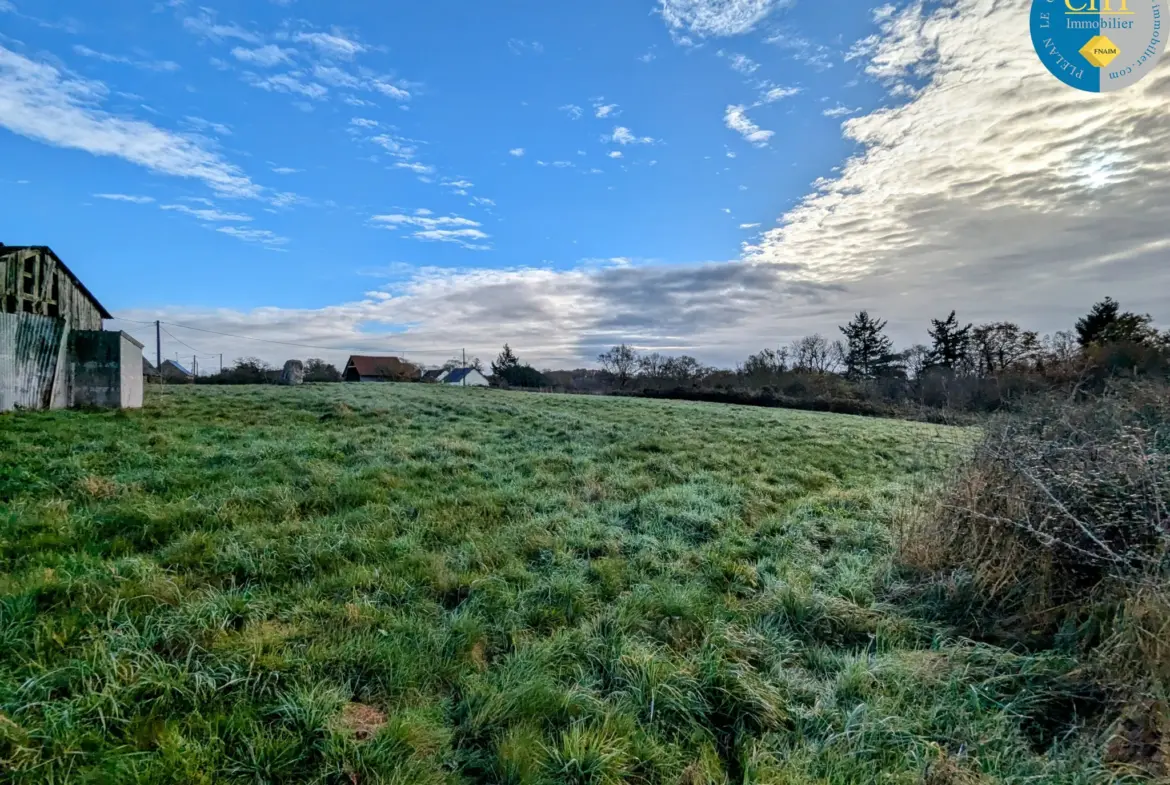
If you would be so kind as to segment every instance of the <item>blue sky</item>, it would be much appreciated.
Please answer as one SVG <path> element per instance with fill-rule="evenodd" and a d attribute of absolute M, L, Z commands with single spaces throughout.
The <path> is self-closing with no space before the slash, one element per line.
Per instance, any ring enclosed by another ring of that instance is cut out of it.
<path fill-rule="evenodd" d="M 583 365 L 610 341 L 691 354 L 721 363 L 813 330 L 829 331 L 858 306 L 887 313 L 900 339 L 919 340 L 925 318 L 957 302 L 971 318 L 994 318 L 1014 303 L 964 276 L 973 240 L 1001 228 L 982 270 L 1012 269 L 1011 260 L 1034 254 L 1035 271 L 1016 270 L 1013 290 L 1038 329 L 1057 329 L 1101 294 L 1093 286 L 1118 280 L 1087 255 L 1075 297 L 1047 293 L 1054 265 L 1080 246 L 1085 206 L 1101 200 L 1093 179 L 1128 188 L 1155 159 L 1101 157 L 1085 139 L 1047 138 L 1057 124 L 1030 119 L 1020 79 L 1046 76 L 1027 45 L 1027 4 L 964 0 L 953 11 L 928 3 L 870 5 L 853 1 L 710 0 L 385 4 L 258 0 L 216 5 L 189 1 L 80 3 L 75 0 L 0 0 L 0 241 L 53 246 L 113 312 L 134 320 L 160 318 L 213 330 L 346 350 L 399 351 L 432 362 L 464 346 L 488 357 L 507 339 L 538 363 Z M 202 350 L 271 357 L 313 353 L 174 329 L 177 338 Z M 979 57 L 976 22 L 1019 13 L 1023 24 L 998 62 Z M 1030 198 L 1025 130 L 1053 159 L 1048 176 L 1064 195 L 1044 206 Z M 1120 123 L 1138 124 L 1165 71 L 1114 100 Z M 1137 225 L 1132 254 L 1113 264 L 1147 265 L 1150 216 L 1127 215 Z M 1035 99 L 1090 108 L 1050 77 L 1034 80 Z M 1017 133 L 961 137 L 1004 109 L 1004 95 L 1018 101 L 1000 121 Z M 1147 287 L 1133 287 L 1134 305 L 1158 309 Z M 988 191 L 1019 183 L 1002 199 Z"/>

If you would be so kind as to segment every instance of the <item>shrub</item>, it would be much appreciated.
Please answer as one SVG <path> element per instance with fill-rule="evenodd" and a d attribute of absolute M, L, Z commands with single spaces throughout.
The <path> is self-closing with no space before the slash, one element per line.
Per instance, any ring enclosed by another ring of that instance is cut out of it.
<path fill-rule="evenodd" d="M 935 611 L 948 615 L 964 629 L 1015 643 L 1055 648 L 1083 656 L 1097 682 L 1123 707 L 1113 737 L 1135 734 L 1134 706 L 1158 705 L 1170 685 L 1170 568 L 1170 391 L 1162 385 L 1113 383 L 1099 396 L 1041 400 L 1025 412 L 993 420 L 969 461 L 927 515 L 916 518 L 901 532 L 900 556 L 903 563 L 933 575 Z"/>
<path fill-rule="evenodd" d="M 1026 413 L 993 420 L 966 470 L 946 493 L 931 527 L 929 566 L 965 567 L 986 597 L 1009 602 L 1009 594 L 1038 608 L 1054 608 L 1088 600 L 1107 583 L 1133 587 L 1163 580 L 1170 541 L 1170 401 L 1163 387 L 1127 386 L 1081 402 L 1042 400 Z"/>

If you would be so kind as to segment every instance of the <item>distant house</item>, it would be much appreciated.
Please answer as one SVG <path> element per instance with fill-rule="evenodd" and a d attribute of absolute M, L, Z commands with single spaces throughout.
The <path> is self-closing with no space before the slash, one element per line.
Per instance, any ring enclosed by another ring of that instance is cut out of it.
<path fill-rule="evenodd" d="M 164 382 L 173 383 L 192 383 L 194 380 L 194 374 L 176 361 L 167 359 L 163 361 L 160 367 L 160 376 Z"/>
<path fill-rule="evenodd" d="M 134 408 L 142 406 L 141 344 L 124 332 L 103 330 L 103 320 L 113 317 L 53 250 L 46 246 L 11 246 L 0 243 L 0 412 L 18 409 L 45 409 L 82 406 Z"/>
<path fill-rule="evenodd" d="M 143 371 L 143 379 L 148 382 L 152 382 L 152 383 L 161 381 L 160 373 L 149 360 L 144 356 L 142 361 Z"/>
<path fill-rule="evenodd" d="M 438 382 L 442 376 L 448 372 L 448 369 L 439 368 L 441 369 L 436 369 L 428 370 L 423 373 L 422 380 L 424 382 Z"/>
<path fill-rule="evenodd" d="M 485 387 L 490 386 L 490 382 L 481 372 L 474 368 L 455 368 L 439 378 L 440 383 L 447 385 Z"/>
<path fill-rule="evenodd" d="M 389 356 L 355 356 L 350 356 L 343 373 L 343 380 L 347 382 L 369 382 L 412 381 L 419 380 L 422 369 L 397 357 Z"/>

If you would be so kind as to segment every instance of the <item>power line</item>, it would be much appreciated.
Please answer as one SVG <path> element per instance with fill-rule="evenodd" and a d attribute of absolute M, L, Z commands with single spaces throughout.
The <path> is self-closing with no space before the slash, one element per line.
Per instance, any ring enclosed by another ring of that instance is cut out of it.
<path fill-rule="evenodd" d="M 204 354 L 197 349 L 182 341 L 176 337 L 164 328 L 163 331 L 165 333 L 171 338 L 185 347 L 196 353 L 195 355 Z M 213 355 L 208 354 L 209 357 Z"/>
<path fill-rule="evenodd" d="M 217 335 L 272 344 L 327 351 L 351 351 L 355 352 L 368 351 L 368 349 L 356 349 L 344 347 L 327 347 L 275 340 L 222 332 L 177 323 L 161 322 L 176 327 Z M 455 353 L 459 349 L 426 347 L 420 348 L 403 349 L 401 353 L 427 353 L 431 354 L 446 353 Z"/>

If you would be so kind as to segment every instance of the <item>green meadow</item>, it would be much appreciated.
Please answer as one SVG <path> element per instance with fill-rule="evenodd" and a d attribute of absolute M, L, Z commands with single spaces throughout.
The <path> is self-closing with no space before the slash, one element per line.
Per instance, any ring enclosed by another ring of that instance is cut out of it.
<path fill-rule="evenodd" d="M 898 421 L 669 401 L 527 394 L 418 385 L 333 385 L 151 389 L 142 411 L 21 413 L 0 417 L 0 780 L 16 783 L 516 783 L 777 783 L 1101 783 L 1098 751 L 1082 739 L 1075 659 L 1050 651 L 1030 654 L 961 639 L 924 611 L 895 562 L 895 531 L 910 506 L 945 478 L 973 437 L 972 431 Z"/>

